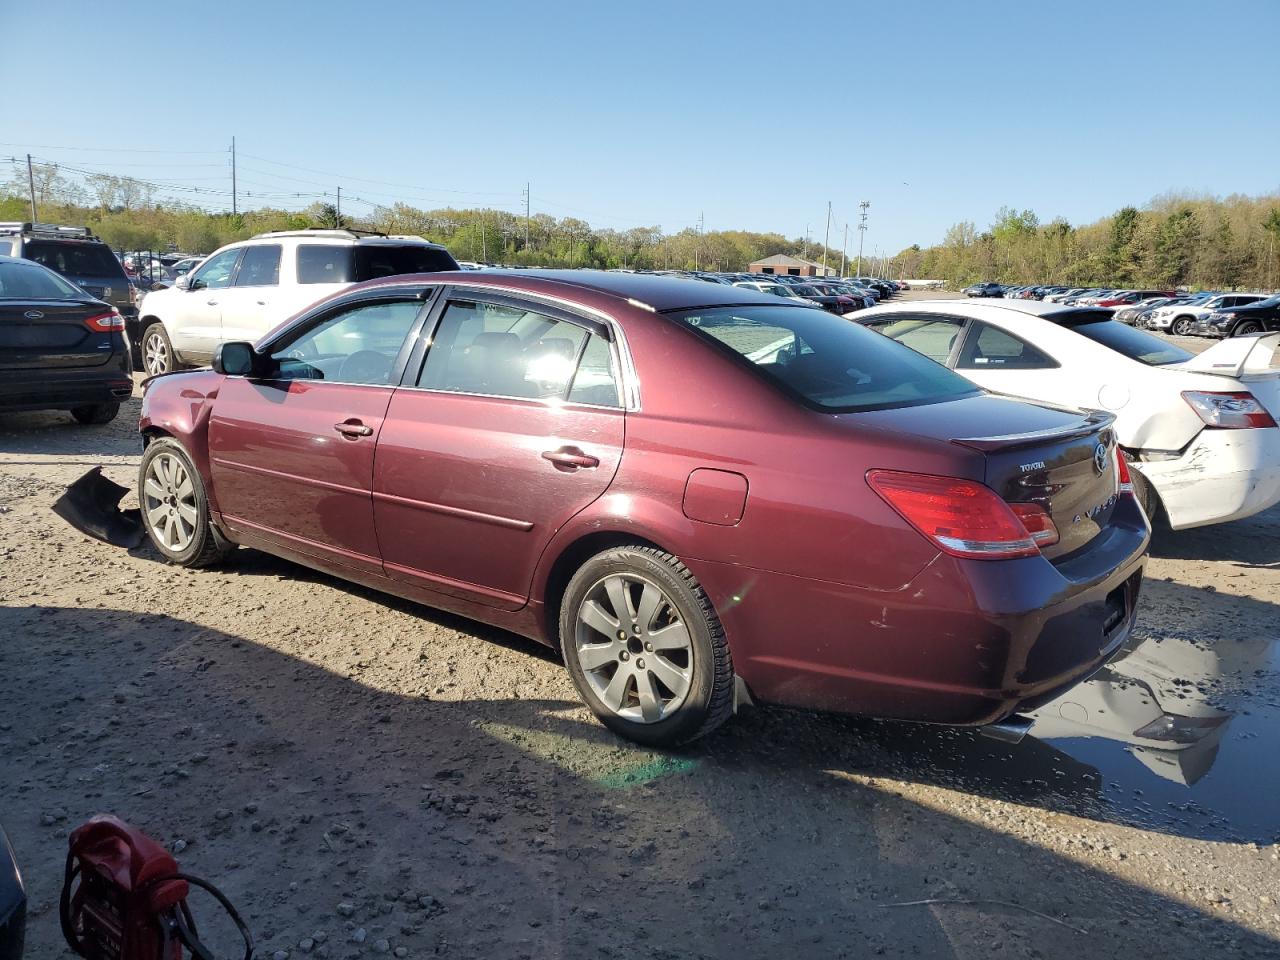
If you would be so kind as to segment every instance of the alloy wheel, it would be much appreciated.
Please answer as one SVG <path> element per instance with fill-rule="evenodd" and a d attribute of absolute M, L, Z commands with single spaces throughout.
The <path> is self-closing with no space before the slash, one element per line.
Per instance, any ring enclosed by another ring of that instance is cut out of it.
<path fill-rule="evenodd" d="M 586 594 L 577 612 L 575 637 L 576 653 L 581 670 L 596 697 L 615 715 L 631 721 L 649 724 L 665 719 L 679 709 L 690 692 L 693 674 L 693 644 L 689 629 L 668 595 L 655 583 L 643 577 L 629 574 L 611 574 L 598 581 Z"/>
<path fill-rule="evenodd" d="M 148 374 L 157 375 L 168 372 L 169 368 L 169 349 L 162 336 L 154 331 L 147 335 L 143 343 L 144 365 Z"/>
<path fill-rule="evenodd" d="M 198 514 L 195 497 L 195 488 L 186 466 L 177 456 L 169 453 L 161 453 L 149 462 L 143 485 L 143 510 L 147 525 L 155 541 L 175 553 L 180 553 L 190 546 L 195 535 Z"/>

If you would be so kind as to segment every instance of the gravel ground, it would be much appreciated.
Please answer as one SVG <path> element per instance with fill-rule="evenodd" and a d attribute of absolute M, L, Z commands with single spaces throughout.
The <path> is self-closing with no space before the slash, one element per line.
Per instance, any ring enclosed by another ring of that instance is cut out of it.
<path fill-rule="evenodd" d="M 126 552 L 83 538 L 47 509 L 64 487 L 91 466 L 132 487 L 138 458 L 135 399 L 111 426 L 82 429 L 60 414 L 0 414 L 0 814 L 25 871 L 31 897 L 28 957 L 65 956 L 56 917 L 67 832 L 94 812 L 115 812 L 174 848 L 184 868 L 214 880 L 242 907 L 266 957 L 713 957 L 1161 957 L 1280 956 L 1280 801 L 1270 788 L 1243 802 L 1248 828 L 1201 816 L 1195 804 L 1157 816 L 1129 782 L 1077 783 L 1070 755 L 1031 737 L 1016 748 L 947 730 L 763 709 L 746 710 L 715 735 L 680 753 L 651 752 L 613 738 L 583 710 L 555 657 L 526 640 L 365 590 L 246 549 L 221 570 L 188 572 L 162 564 L 148 549 Z M 1158 539 L 1138 625 L 1143 635 L 1212 645 L 1275 635 L 1280 594 L 1280 509 L 1247 521 Z M 1221 748 L 1233 767 L 1275 777 L 1275 666 L 1258 671 L 1252 735 Z M 211 936 L 232 957 L 225 929 Z"/>

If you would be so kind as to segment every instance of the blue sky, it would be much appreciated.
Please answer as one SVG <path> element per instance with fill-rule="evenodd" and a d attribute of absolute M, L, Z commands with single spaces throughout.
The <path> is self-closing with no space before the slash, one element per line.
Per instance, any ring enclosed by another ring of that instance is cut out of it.
<path fill-rule="evenodd" d="M 752 3 L 748 2 L 443 3 L 312 0 L 306 3 L 231 0 L 169 12 L 151 2 L 0 3 L 0 39 L 25 71 L 0 102 L 0 156 L 27 152 L 91 168 L 227 191 L 226 146 L 237 136 L 241 189 L 266 194 L 331 191 L 340 183 L 354 212 L 399 195 L 418 206 L 460 205 L 521 209 L 524 182 L 532 182 L 532 210 L 617 228 L 657 224 L 670 232 L 705 218 L 707 229 L 746 228 L 822 238 L 828 199 L 834 204 L 833 247 L 863 198 L 871 202 L 866 252 L 937 242 L 948 225 L 967 218 L 984 227 L 1003 204 L 1081 223 L 1169 190 L 1226 194 L 1280 191 L 1280 75 L 1271 52 L 1280 22 L 1278 0 L 1043 2 Z"/>

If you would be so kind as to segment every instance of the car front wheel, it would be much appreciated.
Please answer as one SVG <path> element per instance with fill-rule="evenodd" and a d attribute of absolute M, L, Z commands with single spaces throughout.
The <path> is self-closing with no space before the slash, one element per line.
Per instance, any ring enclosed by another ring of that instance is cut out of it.
<path fill-rule="evenodd" d="M 567 586 L 561 606 L 559 632 L 565 663 L 583 700 L 610 730 L 644 745 L 669 747 L 693 740 L 715 729 L 733 712 L 734 671 L 724 631 L 710 601 L 692 573 L 676 558 L 653 547 L 626 546 L 603 551 L 582 565 Z"/>
<path fill-rule="evenodd" d="M 1256 321 L 1246 321 L 1238 326 L 1233 332 L 1231 336 L 1247 336 L 1260 333 L 1262 328 Z"/>
<path fill-rule="evenodd" d="M 1191 330 L 1192 322 L 1190 318 L 1180 317 L 1175 320 L 1172 325 L 1172 334 L 1179 336 L 1188 336 Z"/>
<path fill-rule="evenodd" d="M 219 537 L 211 524 L 207 496 L 202 479 L 182 445 L 172 438 L 164 437 L 151 441 L 140 463 L 138 498 L 146 531 L 153 545 L 170 562 L 186 567 L 208 566 L 220 560 L 233 547 Z"/>
<path fill-rule="evenodd" d="M 145 329 L 141 341 L 143 370 L 149 377 L 170 372 L 176 368 L 171 342 L 162 324 L 155 321 Z"/>

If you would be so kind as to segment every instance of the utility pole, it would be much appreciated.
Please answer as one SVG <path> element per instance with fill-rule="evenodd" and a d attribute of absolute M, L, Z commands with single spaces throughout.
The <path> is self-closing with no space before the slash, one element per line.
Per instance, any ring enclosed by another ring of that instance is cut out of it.
<path fill-rule="evenodd" d="M 339 185 L 337 188 L 335 210 L 335 228 L 341 229 L 342 225 L 341 220 L 341 188 Z"/>
<path fill-rule="evenodd" d="M 483 215 L 480 222 L 482 235 L 482 257 L 481 259 L 482 263 L 487 261 L 487 249 L 485 225 Z"/>
<path fill-rule="evenodd" d="M 842 248 L 842 256 L 840 272 L 842 278 L 845 274 L 847 258 L 848 236 L 848 225 L 846 221 L 844 225 L 844 236 Z"/>
<path fill-rule="evenodd" d="M 36 199 L 35 194 L 32 161 L 31 154 L 26 154 L 28 173 L 30 197 L 30 204 L 32 221 L 34 222 L 38 220 Z"/>
<path fill-rule="evenodd" d="M 695 270 L 700 269 L 700 253 L 705 224 L 704 212 L 700 212 L 698 227 L 698 237 L 695 249 Z"/>
<path fill-rule="evenodd" d="M 237 203 L 236 160 L 236 147 L 235 138 L 233 135 L 230 149 L 231 157 L 232 192 L 233 198 L 233 215 L 238 214 Z"/>
<path fill-rule="evenodd" d="M 525 249 L 529 248 L 530 236 L 530 205 L 531 183 L 527 181 L 524 196 L 526 210 L 525 221 Z"/>
<path fill-rule="evenodd" d="M 802 259 L 807 260 L 808 246 L 809 244 L 810 228 L 809 224 L 806 224 L 805 237 L 803 248 Z"/>
<path fill-rule="evenodd" d="M 861 272 L 863 253 L 863 245 L 867 228 L 868 213 L 866 212 L 871 204 L 865 200 L 858 203 L 861 210 L 858 228 L 860 233 L 857 271 L 857 275 L 861 277 Z"/>
<path fill-rule="evenodd" d="M 822 266 L 823 264 L 823 277 L 827 277 L 827 262 L 830 226 L 831 220 L 831 201 L 829 201 L 826 228 L 824 236 L 824 244 Z"/>

